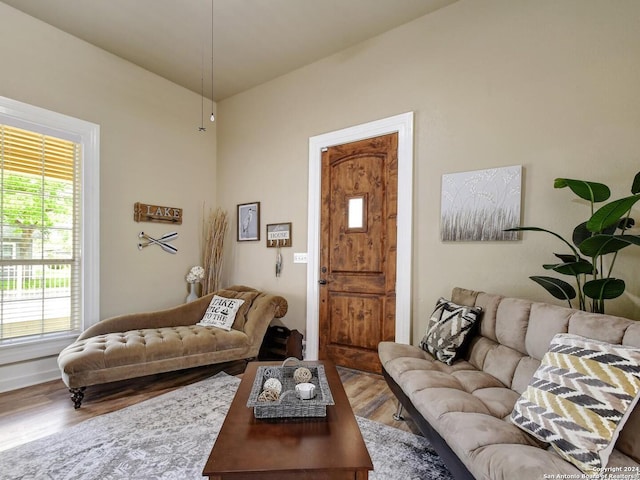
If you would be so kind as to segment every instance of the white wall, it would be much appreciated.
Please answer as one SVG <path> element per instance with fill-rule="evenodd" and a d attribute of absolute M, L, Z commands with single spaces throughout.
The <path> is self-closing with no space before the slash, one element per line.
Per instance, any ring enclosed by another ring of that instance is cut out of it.
<path fill-rule="evenodd" d="M 214 207 L 216 194 L 216 124 L 208 124 L 205 134 L 197 131 L 200 121 L 200 96 L 7 6 L 0 2 L 0 95 L 99 124 L 101 128 L 101 240 L 101 294 L 100 319 L 118 314 L 159 309 L 182 303 L 188 292 L 184 277 L 191 266 L 200 264 L 203 206 Z M 28 365 L 16 364 L 0 367 L 1 384 L 23 385 L 58 375 L 54 357 Z M 139 202 L 183 208 L 183 224 L 178 226 L 153 223 L 138 223 L 133 221 L 133 204 Z M 159 236 L 174 229 L 180 236 L 173 243 L 179 250 L 178 254 L 170 255 L 155 247 L 140 252 L 137 248 L 137 233 L 142 231 Z"/>
<path fill-rule="evenodd" d="M 449 295 L 453 285 L 557 303 L 526 277 L 546 273 L 540 265 L 554 261 L 552 251 L 561 251 L 561 244 L 549 237 L 527 233 L 520 242 L 442 243 L 439 234 L 441 176 L 445 173 L 523 164 L 523 224 L 546 227 L 570 236 L 573 226 L 586 219 L 587 207 L 575 201 L 568 190 L 553 190 L 553 178 L 566 177 L 600 181 L 612 186 L 614 198 L 628 194 L 633 175 L 640 170 L 640 62 L 640 2 L 593 0 L 464 0 L 345 51 L 219 103 L 218 202 L 235 215 L 235 204 L 261 200 L 262 224 L 293 221 L 293 248 L 286 249 L 282 278 L 273 277 L 274 252 L 261 243 L 229 243 L 226 277 L 230 283 L 245 283 L 285 295 L 291 307 L 283 322 L 291 328 L 305 329 L 306 266 L 292 263 L 292 253 L 306 251 L 308 155 L 308 137 L 409 111 L 415 111 L 413 342 L 419 341 L 437 297 Z M 628 282 L 627 294 L 610 306 L 608 312 L 640 319 L 640 281 L 637 274 L 640 247 L 621 253 L 615 270 Z M 633 212 L 640 221 L 640 209 Z"/>

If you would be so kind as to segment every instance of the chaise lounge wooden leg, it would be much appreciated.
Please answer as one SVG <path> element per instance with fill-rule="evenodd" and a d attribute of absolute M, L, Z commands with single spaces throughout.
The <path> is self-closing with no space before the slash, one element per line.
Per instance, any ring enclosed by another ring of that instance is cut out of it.
<path fill-rule="evenodd" d="M 71 394 L 71 400 L 73 401 L 75 410 L 76 409 L 80 409 L 81 403 L 84 397 L 84 392 L 86 389 L 86 387 L 82 387 L 78 388 L 70 388 L 69 391 Z"/>
<path fill-rule="evenodd" d="M 396 412 L 393 416 L 393 419 L 397 421 L 403 421 L 405 420 L 402 414 L 403 408 L 403 406 L 399 400 L 398 402 L 398 407 Z"/>

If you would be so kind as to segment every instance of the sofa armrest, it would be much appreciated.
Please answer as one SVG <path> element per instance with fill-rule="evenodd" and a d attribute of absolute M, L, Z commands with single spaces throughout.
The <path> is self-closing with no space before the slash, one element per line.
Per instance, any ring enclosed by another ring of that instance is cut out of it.
<path fill-rule="evenodd" d="M 246 322 L 244 326 L 244 331 L 248 338 L 249 343 L 254 346 L 256 350 L 256 356 L 267 329 L 273 318 L 282 318 L 287 312 L 288 308 L 288 304 L 285 298 L 277 295 L 265 294 L 263 293 L 255 299 L 250 309 L 247 313 Z"/>

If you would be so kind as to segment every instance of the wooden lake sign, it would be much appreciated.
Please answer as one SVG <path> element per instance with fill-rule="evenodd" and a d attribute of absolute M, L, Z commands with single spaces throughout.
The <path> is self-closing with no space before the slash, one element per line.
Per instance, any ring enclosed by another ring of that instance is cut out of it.
<path fill-rule="evenodd" d="M 182 224 L 182 209 L 180 208 L 153 205 L 136 202 L 134 205 L 134 220 L 137 222 L 161 222 L 177 224 Z"/>

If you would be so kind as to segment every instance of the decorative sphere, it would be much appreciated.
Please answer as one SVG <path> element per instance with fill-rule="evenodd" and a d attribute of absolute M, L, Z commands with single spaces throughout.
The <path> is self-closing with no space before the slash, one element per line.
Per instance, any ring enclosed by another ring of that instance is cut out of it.
<path fill-rule="evenodd" d="M 263 386 L 264 391 L 265 390 L 272 390 L 279 394 L 281 393 L 282 389 L 282 385 L 280 381 L 276 378 L 268 378 L 265 382 Z"/>
<path fill-rule="evenodd" d="M 266 368 L 265 368 L 263 373 L 264 377 L 269 378 L 275 378 L 280 379 L 282 376 L 281 370 L 279 368 L 275 367 L 268 367 Z"/>
<path fill-rule="evenodd" d="M 273 390 L 268 389 L 264 389 L 259 395 L 257 400 L 260 402 L 268 402 L 277 401 L 279 398 L 279 393 Z"/>
<path fill-rule="evenodd" d="M 311 372 L 308 368 L 304 367 L 298 367 L 294 372 L 293 376 L 294 380 L 297 384 L 302 383 L 308 382 L 311 380 L 312 376 Z"/>

